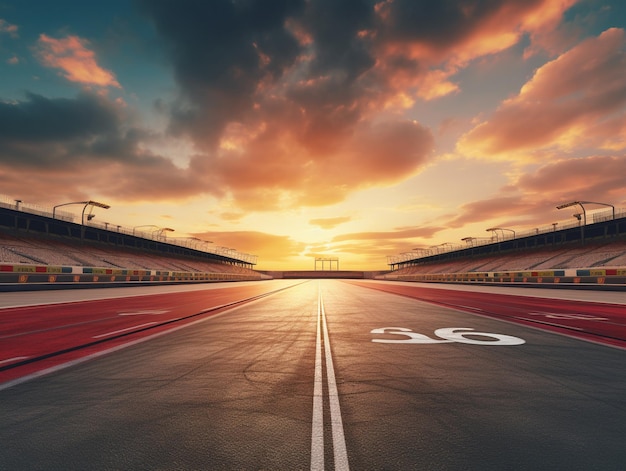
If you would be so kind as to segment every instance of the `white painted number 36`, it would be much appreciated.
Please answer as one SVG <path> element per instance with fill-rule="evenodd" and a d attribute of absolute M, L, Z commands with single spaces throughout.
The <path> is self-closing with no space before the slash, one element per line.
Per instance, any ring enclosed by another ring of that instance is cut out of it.
<path fill-rule="evenodd" d="M 471 328 L 443 328 L 435 330 L 434 334 L 440 338 L 438 340 L 419 333 L 413 332 L 411 329 L 398 327 L 385 327 L 372 330 L 371 334 L 387 334 L 403 336 L 408 338 L 397 339 L 379 338 L 373 338 L 371 342 L 384 343 L 434 344 L 454 342 L 477 345 L 520 345 L 525 343 L 525 340 L 517 337 L 501 334 L 480 332 L 476 332 Z"/>

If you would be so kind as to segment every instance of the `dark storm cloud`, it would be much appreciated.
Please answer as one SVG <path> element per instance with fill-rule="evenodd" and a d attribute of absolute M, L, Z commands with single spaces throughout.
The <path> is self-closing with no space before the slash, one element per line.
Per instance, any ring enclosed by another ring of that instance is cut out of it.
<path fill-rule="evenodd" d="M 318 1 L 232 1 L 226 0 L 185 2 L 182 9 L 180 3 L 144 0 L 140 3 L 154 23 L 158 33 L 164 42 L 183 98 L 171 107 L 171 129 L 176 133 L 188 133 L 199 144 L 209 148 L 214 145 L 228 122 L 243 120 L 244 113 L 251 112 L 260 99 L 259 89 L 274 84 L 302 55 L 312 54 L 311 62 L 294 77 L 306 84 L 309 78 L 327 77 L 325 81 L 303 85 L 290 83 L 287 91 L 290 101 L 308 111 L 308 125 L 304 131 L 303 142 L 315 145 L 315 139 L 310 136 L 319 130 L 336 129 L 339 133 L 345 126 L 357 122 L 360 112 L 355 104 L 363 92 L 354 88 L 354 80 L 376 63 L 359 32 L 373 25 L 373 2 L 360 0 Z M 311 38 L 311 45 L 295 38 L 292 27 Z M 351 108 L 337 112 L 339 106 Z"/>
<path fill-rule="evenodd" d="M 188 167 L 208 183 L 205 191 L 220 196 L 228 194 L 240 208 L 274 208 L 283 205 L 321 205 L 339 202 L 352 191 L 369 187 L 391 185 L 418 173 L 433 158 L 433 134 L 418 123 L 401 123 L 397 116 L 416 105 L 418 99 L 431 100 L 459 90 L 449 78 L 474 58 L 497 53 L 517 43 L 522 36 L 544 24 L 544 17 L 559 16 L 563 8 L 555 8 L 552 0 L 424 1 L 392 0 L 311 0 L 283 1 L 239 0 L 190 1 L 138 0 L 145 15 L 153 24 L 166 59 L 171 64 L 179 95 L 162 108 L 169 112 L 169 133 L 191 137 L 197 149 Z M 333 175 L 322 188 L 315 183 L 321 176 Z M 400 136 L 401 148 L 392 149 L 393 137 Z M 373 145 L 369 134 L 363 130 L 375 130 Z"/>
<path fill-rule="evenodd" d="M 134 129 L 124 130 L 123 119 L 115 104 L 98 95 L 81 92 L 76 98 L 48 98 L 28 92 L 24 101 L 0 102 L 0 163 L 24 167 L 51 167 L 57 169 L 66 168 L 77 162 L 90 158 L 124 161 L 132 160 L 138 139 L 146 133 Z"/>
<path fill-rule="evenodd" d="M 428 43 L 439 48 L 448 48 L 462 41 L 468 36 L 474 34 L 480 26 L 484 26 L 499 13 L 505 11 L 509 17 L 534 8 L 546 0 L 439 0 L 435 1 L 427 0 L 393 0 L 395 1 L 381 3 L 381 10 L 384 26 L 381 26 L 387 40 L 416 41 Z"/>
<path fill-rule="evenodd" d="M 195 175 L 175 167 L 169 159 L 152 153 L 142 148 L 142 144 L 150 141 L 153 136 L 144 130 L 130 126 L 121 108 L 101 95 L 82 93 L 74 99 L 59 98 L 51 99 L 28 93 L 25 100 L 9 103 L 0 101 L 0 174 L 4 174 L 3 187 L 7 190 L 19 191 L 26 185 L 31 187 L 34 197 L 44 199 L 46 194 L 84 195 L 82 187 L 99 189 L 103 192 L 134 199 L 145 198 L 165 198 L 170 195 L 185 196 L 201 190 L 202 183 Z M 20 178 L 7 178 L 17 169 L 28 169 Z"/>
<path fill-rule="evenodd" d="M 374 23 L 374 16 L 373 2 L 365 0 L 318 0 L 309 3 L 305 15 L 302 19 L 302 23 L 314 39 L 316 56 L 311 65 L 311 74 L 316 75 L 331 72 L 340 72 L 349 83 L 374 65 L 375 61 L 368 49 L 367 42 L 358 34 L 363 31 L 370 30 Z"/>
<path fill-rule="evenodd" d="M 309 137 L 318 130 L 335 129 L 340 134 L 374 106 L 379 106 L 398 91 L 391 84 L 392 74 L 398 71 L 416 76 L 425 74 L 433 61 L 444 60 L 443 53 L 469 40 L 475 41 L 481 30 L 514 30 L 521 15 L 532 11 L 547 0 L 452 0 L 430 1 L 400 0 L 377 2 L 370 0 L 285 0 L 268 2 L 259 0 L 197 0 L 182 2 L 155 0 L 140 0 L 141 7 L 154 24 L 158 35 L 163 42 L 180 90 L 180 100 L 171 105 L 171 128 L 174 133 L 191 135 L 197 143 L 206 148 L 214 147 L 227 124 L 263 115 L 264 91 L 286 94 L 290 103 L 303 108 L 309 123 L 305 130 L 304 143 L 315 141 Z M 413 47 L 437 50 L 442 56 L 424 62 L 412 51 Z M 271 89 L 282 79 L 286 81 L 277 89 Z"/>
<path fill-rule="evenodd" d="M 0 146 L 4 143 L 24 141 L 32 142 L 55 141 L 62 141 L 87 138 L 99 134 L 115 131 L 119 123 L 116 112 L 108 103 L 94 95 L 82 94 L 75 99 L 58 98 L 52 99 L 31 93 L 27 93 L 26 100 L 15 102 L 0 102 Z"/>
<path fill-rule="evenodd" d="M 213 144 L 215 139 L 228 121 L 240 118 L 242 113 L 251 108 L 255 91 L 261 81 L 279 76 L 283 70 L 294 62 L 299 51 L 296 40 L 284 27 L 286 19 L 300 8 L 303 2 L 286 0 L 269 2 L 216 0 L 208 2 L 203 0 L 183 2 L 142 0 L 141 5 L 154 23 L 158 33 L 165 43 L 168 55 L 174 67 L 175 76 L 180 86 L 183 100 L 173 108 L 173 129 L 178 132 L 188 132 L 199 142 Z"/>
<path fill-rule="evenodd" d="M 196 171 L 195 181 L 205 178 L 217 183 L 206 190 L 218 195 L 240 191 L 241 168 L 256 168 L 247 191 L 268 190 L 279 192 L 283 188 L 305 189 L 293 201 L 335 201 L 355 189 L 398 182 L 427 163 L 433 146 L 431 133 L 416 124 L 399 124 L 395 118 L 377 116 L 380 111 L 405 98 L 410 102 L 415 95 L 414 77 L 427 73 L 434 59 L 422 60 L 417 53 L 425 46 L 452 47 L 477 34 L 481 26 L 489 34 L 491 29 L 513 28 L 521 12 L 535 9 L 540 1 L 471 1 L 275 0 L 192 0 L 181 2 L 158 0 L 138 0 L 144 13 L 152 22 L 178 85 L 179 99 L 169 104 L 171 131 L 191 136 L 199 149 L 189 166 Z M 0 102 L 0 162 L 24 166 L 68 166 L 85 158 L 129 164 L 129 176 L 139 168 L 169 168 L 163 158 L 140 149 L 151 137 L 133 126 L 121 107 L 103 95 L 84 92 L 74 98 L 49 98 L 29 93 L 23 101 Z M 326 198 L 314 197 L 322 191 L 309 183 L 315 168 L 343 176 Z M 70 65 L 54 47 L 44 64 L 75 72 L 88 59 L 97 66 L 95 56 L 73 55 Z M 55 40 L 42 34 L 48 45 L 84 52 L 86 42 L 76 36 Z M 258 178 L 258 162 L 290 162 L 263 178 Z M 389 149 L 385 141 L 403 143 L 400 149 Z M 356 171 L 344 172 L 358 160 Z M 401 69 L 405 74 L 401 79 L 394 75 Z M 493 22 L 504 17 L 509 22 Z"/>

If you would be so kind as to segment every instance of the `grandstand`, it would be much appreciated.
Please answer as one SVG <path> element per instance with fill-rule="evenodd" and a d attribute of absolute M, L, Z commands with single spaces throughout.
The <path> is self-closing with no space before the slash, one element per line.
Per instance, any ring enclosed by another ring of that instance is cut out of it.
<path fill-rule="evenodd" d="M 446 261 L 437 261 L 412 264 L 393 271 L 394 274 L 422 274 L 445 273 L 485 272 L 502 271 L 539 270 L 574 268 L 593 268 L 626 267 L 626 239 L 607 243 L 588 243 L 583 246 L 566 246 L 555 249 L 550 248 L 516 252 L 498 255 L 470 256 L 466 259 Z"/>
<path fill-rule="evenodd" d="M 0 263 L 37 264 L 67 266 L 78 266 L 112 268 L 143 269 L 149 269 L 197 272 L 242 272 L 246 268 L 231 264 L 214 261 L 200 260 L 190 256 L 186 257 L 181 257 L 122 248 L 110 247 L 88 242 L 76 245 L 71 242 L 38 236 L 19 234 L 11 235 L 5 232 L 0 232 Z"/>
<path fill-rule="evenodd" d="M 76 281 L 92 281 L 99 279 L 101 274 L 110 275 L 106 280 L 131 281 L 201 281 L 252 280 L 269 278 L 252 269 L 256 262 L 256 256 L 240 253 L 233 249 L 214 248 L 196 238 L 180 239 L 166 239 L 159 230 L 146 233 L 115 226 L 115 230 L 109 230 L 108 224 L 98 225 L 83 217 L 80 224 L 74 223 L 70 214 L 52 211 L 18 202 L 14 204 L 6 203 L 6 197 L 4 202 L 0 200 L 0 274 L 4 283 L 8 274 L 27 273 L 41 273 L 48 276 L 26 275 L 14 276 L 7 281 L 17 280 L 30 283 L 34 279 L 41 281 L 55 281 L 64 277 Z"/>
<path fill-rule="evenodd" d="M 533 281 L 547 279 L 557 283 L 564 281 L 578 283 L 582 280 L 595 283 L 613 282 L 617 284 L 626 284 L 626 213 L 621 212 L 610 217 L 597 217 L 591 225 L 561 225 L 562 229 L 556 231 L 556 224 L 548 230 L 541 231 L 537 229 L 531 233 L 509 238 L 457 247 L 451 244 L 442 244 L 429 249 L 420 249 L 389 258 L 391 271 L 376 278 L 390 280 L 421 281 L 478 281 L 492 281 L 500 279 L 515 281 Z M 477 239 L 467 238 L 472 241 Z"/>

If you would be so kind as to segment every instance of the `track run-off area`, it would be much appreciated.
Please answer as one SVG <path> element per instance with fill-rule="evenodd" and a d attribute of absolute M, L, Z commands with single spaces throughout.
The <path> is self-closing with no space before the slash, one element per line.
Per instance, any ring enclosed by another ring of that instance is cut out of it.
<path fill-rule="evenodd" d="M 438 285 L 396 282 L 321 280 L 275 280 L 205 285 L 9 293 L 0 296 L 0 469 L 174 469 L 249 470 L 352 469 L 504 470 L 509 469 L 623 470 L 626 456 L 626 295 L 622 292 Z"/>

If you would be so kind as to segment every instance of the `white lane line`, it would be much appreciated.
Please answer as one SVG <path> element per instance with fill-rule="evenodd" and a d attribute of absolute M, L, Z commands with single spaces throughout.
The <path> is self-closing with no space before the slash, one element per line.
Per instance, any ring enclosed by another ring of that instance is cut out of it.
<path fill-rule="evenodd" d="M 334 458 L 334 465 L 335 470 L 343 470 L 348 471 L 349 467 L 343 426 L 339 402 L 339 398 L 334 371 L 327 325 L 323 299 L 321 292 L 319 302 L 321 308 L 321 312 L 323 323 L 324 337 L 325 355 L 327 370 L 328 389 L 330 405 Z"/>
<path fill-rule="evenodd" d="M 114 335 L 120 333 L 132 330 L 137 329 L 151 325 L 157 324 L 157 322 L 151 322 L 139 325 L 106 333 L 91 337 L 95 339 Z"/>
<path fill-rule="evenodd" d="M 469 309 L 467 310 L 478 311 L 483 311 L 483 309 L 471 306 L 459 305 L 455 305 L 456 308 Z"/>
<path fill-rule="evenodd" d="M 171 311 L 167 310 L 139 310 L 141 311 L 119 312 L 118 315 L 121 316 L 125 316 L 146 315 L 156 315 L 165 314 Z"/>
<path fill-rule="evenodd" d="M 582 331 L 585 329 L 577 327 L 573 326 L 569 326 L 565 324 L 551 323 L 552 322 L 541 321 L 535 318 L 528 318 L 517 316 L 513 316 L 518 319 L 527 321 L 540 324 L 553 326 L 568 329 Z"/>
<path fill-rule="evenodd" d="M 324 471 L 324 440 L 323 417 L 323 391 L 321 333 L 321 310 L 320 295 L 318 290 L 317 328 L 316 335 L 315 366 L 312 427 L 311 456 L 311 462 L 310 467 L 311 471 Z"/>
<path fill-rule="evenodd" d="M 318 282 L 318 297 L 315 375 L 313 405 L 312 437 L 311 448 L 311 471 L 324 470 L 324 440 L 323 407 L 324 398 L 323 385 L 323 358 L 326 363 L 326 375 L 328 386 L 328 391 L 334 460 L 334 470 L 349 471 L 349 466 L 342 419 L 341 415 L 337 385 L 335 376 L 325 311 L 321 290 Z M 324 348 L 322 351 L 322 331 Z"/>
<path fill-rule="evenodd" d="M 16 362 L 22 360 L 29 358 L 28 356 L 18 356 L 20 357 L 15 357 L 3 360 L 0 360 L 0 364 Z"/>

